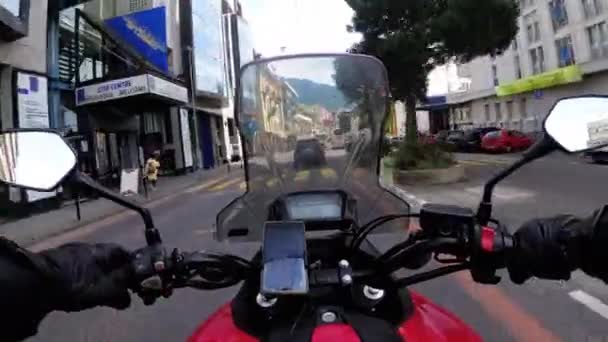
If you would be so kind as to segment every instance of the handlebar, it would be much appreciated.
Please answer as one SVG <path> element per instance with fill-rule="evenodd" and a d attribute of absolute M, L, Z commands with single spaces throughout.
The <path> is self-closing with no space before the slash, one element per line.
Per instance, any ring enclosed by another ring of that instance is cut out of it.
<path fill-rule="evenodd" d="M 344 260 L 334 267 L 319 269 L 309 268 L 309 283 L 310 287 L 335 286 L 348 286 L 354 282 L 370 282 L 390 274 L 403 267 L 409 260 L 434 254 L 438 262 L 450 265 L 433 270 L 394 280 L 395 284 L 400 287 L 411 285 L 451 273 L 469 269 L 474 279 L 482 283 L 496 283 L 500 280 L 495 274 L 496 270 L 505 267 L 509 251 L 514 248 L 512 237 L 502 227 L 486 227 L 476 226 L 465 234 L 452 237 L 430 236 L 426 234 L 412 234 L 408 240 L 395 246 L 377 258 L 374 267 L 361 268 Z M 217 254 L 205 252 L 181 252 L 176 249 L 168 253 L 162 245 L 158 244 L 135 251 L 133 259 L 133 268 L 135 272 L 135 283 L 132 288 L 143 298 L 145 303 L 152 303 L 158 296 L 170 296 L 173 289 L 186 287 L 204 290 L 210 290 L 230 287 L 259 275 L 262 267 L 238 256 Z M 438 255 L 452 255 L 453 259 L 439 259 Z"/>

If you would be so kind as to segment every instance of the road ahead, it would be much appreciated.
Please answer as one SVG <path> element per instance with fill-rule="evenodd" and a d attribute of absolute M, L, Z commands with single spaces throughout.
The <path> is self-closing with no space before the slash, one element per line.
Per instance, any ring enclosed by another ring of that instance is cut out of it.
<path fill-rule="evenodd" d="M 417 285 L 413 288 L 453 312 L 470 325 L 488 341 L 608 341 L 608 310 L 599 302 L 588 306 L 581 304 L 587 294 L 608 304 L 608 288 L 578 273 L 574 280 L 566 284 L 536 280 L 522 286 L 511 285 L 506 278 L 499 286 L 483 286 L 474 284 L 465 272 Z M 45 320 L 38 336 L 31 341 L 184 341 L 194 329 L 222 303 L 229 301 L 236 288 L 206 292 L 190 290 L 182 290 L 150 307 L 143 306 L 138 298 L 134 298 L 130 309 L 120 312 L 107 309 L 99 309 L 73 314 L 53 313 Z M 603 176 L 608 173 L 608 167 L 587 164 L 579 159 L 554 156 L 527 167 L 501 186 L 497 196 L 495 215 L 513 228 L 532 217 L 566 212 L 585 214 L 603 202 L 608 202 L 608 194 L 604 189 Z M 216 212 L 242 191 L 241 179 L 235 177 L 159 202 L 152 209 L 157 227 L 161 230 L 165 244 L 187 250 L 202 249 L 213 249 L 250 257 L 256 250 L 257 244 L 222 244 L 214 242 L 211 234 Z M 419 200 L 436 201 L 466 205 L 475 205 L 479 199 L 477 192 L 482 179 L 487 177 L 508 161 L 508 157 L 488 157 L 481 155 L 465 156 L 471 181 L 450 187 L 418 189 L 407 189 Z M 46 241 L 35 247 L 45 248 L 71 240 L 84 240 L 94 242 L 117 242 L 133 250 L 144 245 L 143 226 L 136 215 L 119 215 L 85 227 L 74 233 Z M 390 247 L 391 237 L 383 236 L 373 240 L 382 248 Z"/>

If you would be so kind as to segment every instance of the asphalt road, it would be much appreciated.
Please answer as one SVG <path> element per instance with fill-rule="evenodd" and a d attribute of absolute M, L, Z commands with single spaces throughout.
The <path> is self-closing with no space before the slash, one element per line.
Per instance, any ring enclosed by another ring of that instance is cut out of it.
<path fill-rule="evenodd" d="M 535 280 L 523 286 L 512 285 L 506 277 L 499 286 L 484 286 L 475 284 L 463 272 L 417 285 L 413 288 L 457 315 L 488 341 L 608 341 L 608 305 L 608 288 L 583 275 L 577 274 L 571 282 L 561 283 Z M 146 307 L 134 296 L 132 308 L 119 312 L 108 309 L 97 309 L 74 314 L 52 313 L 42 324 L 39 335 L 31 341 L 183 341 L 219 306 L 230 299 L 236 288 L 206 292 L 182 289 L 169 299 L 161 299 L 154 306 Z M 582 159 L 553 156 L 526 167 L 501 185 L 496 195 L 495 215 L 510 227 L 516 227 L 528 218 L 567 212 L 584 215 L 608 200 L 603 178 L 608 171 L 608 166 L 587 165 Z M 255 243 L 227 244 L 214 242 L 211 235 L 216 213 L 243 190 L 241 179 L 233 178 L 153 204 L 152 210 L 157 227 L 161 230 L 165 244 L 187 250 L 209 249 L 237 254 L 247 257 L 253 255 L 258 247 Z M 469 182 L 447 187 L 417 188 L 407 189 L 418 201 L 434 201 L 463 205 L 475 205 L 479 199 L 477 192 L 482 180 L 495 172 L 513 157 L 471 155 L 458 157 L 467 159 Z M 84 240 L 94 242 L 116 242 L 132 249 L 144 246 L 143 227 L 138 216 L 125 214 L 109 218 L 66 235 L 46 241 L 34 247 L 45 248 L 72 240 Z M 393 240 L 390 236 L 378 236 L 373 239 L 382 249 L 388 247 Z"/>

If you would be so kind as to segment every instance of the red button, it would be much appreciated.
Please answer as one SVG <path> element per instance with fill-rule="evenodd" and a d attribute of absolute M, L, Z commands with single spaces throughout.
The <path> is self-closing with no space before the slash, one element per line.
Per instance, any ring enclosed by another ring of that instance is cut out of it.
<path fill-rule="evenodd" d="M 483 251 L 488 252 L 492 252 L 494 249 L 494 241 L 495 235 L 496 233 L 494 229 L 487 227 L 482 227 L 481 236 L 481 246 Z"/>

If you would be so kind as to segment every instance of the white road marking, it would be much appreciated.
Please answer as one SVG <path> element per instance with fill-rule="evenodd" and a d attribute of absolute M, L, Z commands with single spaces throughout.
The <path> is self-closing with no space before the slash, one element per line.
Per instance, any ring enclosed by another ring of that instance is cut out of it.
<path fill-rule="evenodd" d="M 576 290 L 569 292 L 569 296 L 573 299 L 584 305 L 588 308 L 601 316 L 606 319 L 608 319 L 608 305 L 607 305 L 597 298 L 592 296 L 581 290 Z"/>
<path fill-rule="evenodd" d="M 513 187 L 498 187 L 494 192 L 493 196 L 495 198 L 507 201 L 511 201 L 519 199 L 534 197 L 534 193 L 517 188 Z M 466 188 L 465 191 L 473 194 L 481 196 L 483 192 L 481 186 L 475 187 Z"/>

